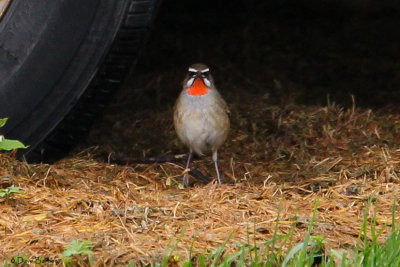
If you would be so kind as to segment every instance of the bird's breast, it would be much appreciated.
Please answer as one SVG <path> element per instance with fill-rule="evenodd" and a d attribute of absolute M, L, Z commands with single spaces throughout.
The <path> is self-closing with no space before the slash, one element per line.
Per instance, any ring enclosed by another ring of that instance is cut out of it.
<path fill-rule="evenodd" d="M 224 105 L 220 105 L 218 98 L 219 94 L 214 94 L 210 91 L 208 94 L 200 96 L 194 96 L 186 93 L 182 93 L 177 102 L 174 119 L 176 130 L 180 139 L 198 153 L 202 153 L 206 150 L 213 149 L 213 147 L 219 147 L 225 139 L 229 129 L 229 120 Z"/>

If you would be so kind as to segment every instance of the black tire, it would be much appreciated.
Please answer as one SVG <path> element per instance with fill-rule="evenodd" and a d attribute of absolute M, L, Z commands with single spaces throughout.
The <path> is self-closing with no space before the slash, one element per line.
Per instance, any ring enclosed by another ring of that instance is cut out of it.
<path fill-rule="evenodd" d="M 9 117 L 8 124 L 0 131 L 8 138 L 17 139 L 30 146 L 29 149 L 21 151 L 21 157 L 25 157 L 28 161 L 41 161 L 50 162 L 58 159 L 67 153 L 88 129 L 98 113 L 106 104 L 115 90 L 121 86 L 132 65 L 137 59 L 159 5 L 160 0 L 87 0 L 83 1 L 69 0 L 13 0 L 0 23 L 0 118 Z"/>

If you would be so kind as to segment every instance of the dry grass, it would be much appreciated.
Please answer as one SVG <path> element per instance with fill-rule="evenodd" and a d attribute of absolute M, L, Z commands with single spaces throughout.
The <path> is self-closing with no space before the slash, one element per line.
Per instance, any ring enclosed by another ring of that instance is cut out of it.
<path fill-rule="evenodd" d="M 88 150 L 52 165 L 31 165 L 17 161 L 5 155 L 0 155 L 0 175 L 10 175 L 14 184 L 22 189 L 25 194 L 16 194 L 8 203 L 0 201 L 0 244 L 0 255 L 10 258 L 17 255 L 48 257 L 58 259 L 64 248 L 73 240 L 92 240 L 95 265 L 112 265 L 131 262 L 142 263 L 159 262 L 164 254 L 168 243 L 187 227 L 175 253 L 183 260 L 188 258 L 191 245 L 195 254 L 209 252 L 222 244 L 230 232 L 235 231 L 227 246 L 229 252 L 235 251 L 237 243 L 246 243 L 249 238 L 261 241 L 272 237 L 278 212 L 280 208 L 279 235 L 293 230 L 292 244 L 303 240 L 315 201 L 320 200 L 313 235 L 323 235 L 327 240 L 327 248 L 347 248 L 355 245 L 361 227 L 363 211 L 368 198 L 375 198 L 378 226 L 385 229 L 383 236 L 388 235 L 391 222 L 391 205 L 400 193 L 400 154 L 399 115 L 355 108 L 345 109 L 332 104 L 326 107 L 298 106 L 294 105 L 283 107 L 265 105 L 268 96 L 246 96 L 240 105 L 231 105 L 233 125 L 230 139 L 221 152 L 221 165 L 227 184 L 198 186 L 181 190 L 174 181 L 181 181 L 182 165 L 169 163 L 149 165 L 119 166 L 98 162 L 92 158 L 97 150 Z M 169 125 L 170 117 L 168 112 L 158 112 L 143 118 L 143 122 L 156 119 L 162 125 Z M 194 161 L 196 167 L 213 175 L 213 167 L 208 157 Z M 176 144 L 171 127 L 167 127 L 165 144 L 172 147 Z M 146 135 L 149 129 L 137 127 L 136 136 Z"/>

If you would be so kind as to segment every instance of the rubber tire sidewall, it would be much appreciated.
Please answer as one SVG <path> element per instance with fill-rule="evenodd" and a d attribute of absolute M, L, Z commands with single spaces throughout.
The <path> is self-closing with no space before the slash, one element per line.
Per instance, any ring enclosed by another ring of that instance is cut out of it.
<path fill-rule="evenodd" d="M 97 71 L 104 56 L 111 45 L 128 7 L 129 1 L 111 0 L 104 1 L 92 0 L 79 1 L 71 0 L 58 1 L 38 0 L 13 0 L 0 24 L 0 117 L 9 117 L 8 124 L 0 130 L 7 138 L 18 139 L 31 146 L 26 153 L 35 148 L 58 124 L 66 115 L 76 103 Z"/>

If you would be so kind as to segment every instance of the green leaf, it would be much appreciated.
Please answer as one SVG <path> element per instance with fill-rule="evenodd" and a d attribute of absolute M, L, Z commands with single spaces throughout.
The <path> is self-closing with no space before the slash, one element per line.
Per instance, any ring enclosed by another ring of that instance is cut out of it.
<path fill-rule="evenodd" d="M 16 187 L 13 185 L 7 188 L 10 194 L 11 193 L 21 193 L 20 188 L 18 187 Z"/>
<path fill-rule="evenodd" d="M 182 266 L 183 267 L 192 267 L 193 266 L 191 262 L 192 261 L 187 261 L 183 263 Z"/>
<path fill-rule="evenodd" d="M 0 151 L 3 150 L 9 151 L 11 150 L 23 148 L 24 149 L 28 147 L 29 146 L 25 146 L 24 144 L 17 140 L 11 140 L 3 138 L 0 142 Z"/>
<path fill-rule="evenodd" d="M 21 189 L 18 187 L 12 186 L 4 189 L 0 189 L 0 197 L 9 196 L 11 196 L 16 193 L 23 193 L 23 192 L 19 190 Z"/>
<path fill-rule="evenodd" d="M 295 255 L 296 254 L 304 248 L 304 246 L 308 247 L 307 246 L 305 242 L 300 242 L 302 243 L 299 243 L 291 249 L 287 255 L 286 256 L 282 265 L 282 267 L 288 266 L 287 265 L 291 259 L 293 259 Z M 313 241 L 309 241 L 308 244 L 310 246 L 314 247 L 317 243 Z"/>
<path fill-rule="evenodd" d="M 203 253 L 202 255 L 200 255 L 198 259 L 199 265 L 200 267 L 204 267 L 208 266 L 206 264 L 206 257 Z"/>
<path fill-rule="evenodd" d="M 63 253 L 64 258 L 65 257 L 69 257 L 75 255 L 82 255 L 84 254 L 89 255 L 93 254 L 92 247 L 92 242 L 87 240 L 83 241 L 84 242 L 77 240 L 73 240 L 70 245 L 66 247 Z"/>
<path fill-rule="evenodd" d="M 4 126 L 6 123 L 8 119 L 9 118 L 1 118 L 0 121 L 0 128 Z"/>

